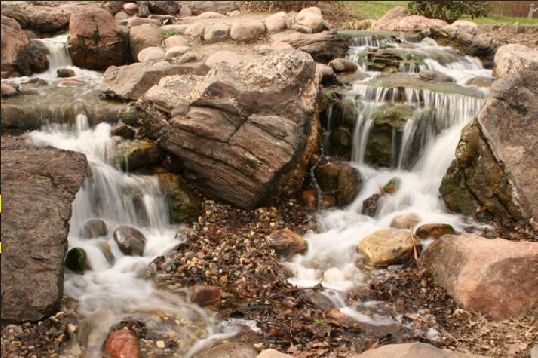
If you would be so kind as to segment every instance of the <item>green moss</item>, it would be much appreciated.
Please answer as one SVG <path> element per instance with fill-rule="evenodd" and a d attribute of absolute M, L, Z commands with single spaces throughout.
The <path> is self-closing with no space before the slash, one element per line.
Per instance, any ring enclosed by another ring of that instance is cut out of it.
<path fill-rule="evenodd" d="M 85 250 L 81 248 L 73 248 L 68 251 L 66 256 L 65 263 L 66 267 L 73 271 L 77 273 L 83 273 L 88 267 L 87 256 Z"/>
<path fill-rule="evenodd" d="M 255 160 L 248 158 L 242 158 L 243 163 L 247 165 L 248 166 L 253 169 L 257 169 L 258 167 L 258 162 Z"/>
<path fill-rule="evenodd" d="M 164 29 L 166 30 L 162 30 L 160 35 L 163 40 L 169 37 L 177 35 L 181 35 L 181 34 L 178 30 L 174 29 Z"/>
<path fill-rule="evenodd" d="M 407 121 L 413 117 L 415 112 L 413 108 L 409 106 L 405 105 L 384 105 L 378 110 L 372 114 L 372 119 L 376 125 L 380 125 L 387 124 L 401 132 L 407 122 Z"/>

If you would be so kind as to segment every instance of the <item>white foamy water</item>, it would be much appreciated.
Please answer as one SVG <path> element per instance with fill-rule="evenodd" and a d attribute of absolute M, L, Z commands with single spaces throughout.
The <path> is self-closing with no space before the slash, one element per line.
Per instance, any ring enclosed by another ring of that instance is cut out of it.
<path fill-rule="evenodd" d="M 105 337 L 111 326 L 124 319 L 131 318 L 151 321 L 160 314 L 180 318 L 199 328 L 203 333 L 175 332 L 166 327 L 166 333 L 171 336 L 193 335 L 189 338 L 193 347 L 189 348 L 189 342 L 185 342 L 184 353 L 180 351 L 173 356 L 188 356 L 215 340 L 234 335 L 244 322 L 218 322 L 213 315 L 182 298 L 157 289 L 152 282 L 143 278 L 143 273 L 154 258 L 165 253 L 181 242 L 181 237 L 176 234 L 182 227 L 169 224 L 168 207 L 156 177 L 123 173 L 113 166 L 115 144 L 110 134 L 111 125 L 103 123 L 94 128 L 89 128 L 85 115 L 78 115 L 76 129 L 57 125 L 27 134 L 29 140 L 38 145 L 48 145 L 85 154 L 89 163 L 90 173 L 74 202 L 68 240 L 70 248 L 76 247 L 84 248 L 92 268 L 81 275 L 66 271 L 65 280 L 65 293 L 79 301 L 79 309 L 91 327 L 87 347 L 80 347 L 90 357 L 99 357 Z M 112 237 L 112 233 L 119 225 L 129 225 L 141 231 L 147 239 L 143 256 L 127 256 L 121 252 Z M 84 223 L 93 218 L 104 219 L 108 228 L 108 235 L 86 240 L 80 236 Z M 108 262 L 102 245 L 109 247 L 114 257 L 114 262 Z M 153 330 L 159 331 L 158 325 Z"/>
<path fill-rule="evenodd" d="M 367 84 L 369 79 L 355 83 L 349 97 L 356 101 L 357 117 L 353 136 L 352 165 L 358 169 L 362 177 L 362 188 L 354 202 L 346 208 L 329 210 L 320 213 L 318 217 L 322 230 L 318 233 L 306 235 L 309 247 L 307 254 L 297 256 L 287 264 L 294 273 L 291 283 L 301 287 L 312 287 L 319 284 L 328 289 L 327 294 L 339 310 L 359 322 L 382 325 L 397 323 L 392 317 L 384 317 L 372 309 L 376 303 L 358 303 L 353 307 L 348 306 L 343 298 L 343 293 L 354 287 L 367 283 L 370 272 L 361 271 L 363 259 L 357 251 L 357 246 L 365 236 L 378 230 L 389 228 L 393 217 L 403 214 L 415 213 L 422 219 L 419 224 L 440 222 L 451 224 L 457 231 L 467 225 L 465 217 L 447 213 L 438 192 L 442 178 L 454 157 L 455 150 L 463 128 L 479 111 L 483 104 L 483 99 L 459 94 L 436 92 L 432 90 L 396 87 L 392 88 L 374 87 Z M 398 142 L 393 138 L 393 168 L 374 168 L 365 164 L 365 151 L 373 123 L 372 114 L 384 104 L 405 104 L 413 108 L 416 115 L 406 123 Z M 420 69 L 431 68 L 452 76 L 462 85 L 470 78 L 480 76 L 491 76 L 491 71 L 484 70 L 478 59 L 459 55 L 453 49 L 438 46 L 433 40 L 427 39 L 417 44 L 403 43 L 394 45 L 398 48 L 408 47 L 416 50 L 420 54 L 429 57 L 436 53 L 437 58 L 451 58 L 450 64 L 443 66 L 436 60 L 427 58 Z M 376 193 L 393 178 L 399 178 L 399 189 L 393 194 L 388 194 L 379 199 L 377 213 L 372 217 L 361 214 L 363 201 Z M 373 46 L 379 46 L 379 42 L 370 40 L 355 41 L 356 47 L 350 51 L 350 59 L 365 58 L 359 53 Z M 405 164 L 413 154 L 417 159 L 410 164 Z M 405 72 L 414 72 L 414 68 L 405 68 Z M 370 72 L 372 79 L 377 73 Z"/>

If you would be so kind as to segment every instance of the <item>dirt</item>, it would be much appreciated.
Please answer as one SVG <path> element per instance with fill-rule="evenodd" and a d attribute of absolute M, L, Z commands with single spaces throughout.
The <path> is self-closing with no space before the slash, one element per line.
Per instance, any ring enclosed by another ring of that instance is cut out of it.
<path fill-rule="evenodd" d="M 497 24 L 499 25 L 484 25 L 480 26 L 480 31 L 487 33 L 496 39 L 502 42 L 514 44 L 515 43 L 524 45 L 533 48 L 538 48 L 538 25 Z"/>

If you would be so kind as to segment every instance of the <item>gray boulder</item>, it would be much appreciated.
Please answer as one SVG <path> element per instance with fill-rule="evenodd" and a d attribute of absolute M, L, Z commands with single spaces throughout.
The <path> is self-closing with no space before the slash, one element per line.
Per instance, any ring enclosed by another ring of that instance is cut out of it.
<path fill-rule="evenodd" d="M 113 237 L 121 252 L 126 255 L 139 256 L 143 256 L 146 239 L 144 235 L 138 230 L 134 228 L 127 226 L 120 226 L 113 232 Z"/>
<path fill-rule="evenodd" d="M 38 148 L 25 144 L 21 138 L 2 136 L 1 174 L 3 201 L 2 224 L 2 251 L 1 270 L 2 284 L 1 289 L 2 319 L 15 322 L 36 321 L 53 314 L 59 308 L 63 293 L 64 257 L 66 253 L 72 203 L 86 175 L 87 161 L 83 154 L 49 148 Z"/>

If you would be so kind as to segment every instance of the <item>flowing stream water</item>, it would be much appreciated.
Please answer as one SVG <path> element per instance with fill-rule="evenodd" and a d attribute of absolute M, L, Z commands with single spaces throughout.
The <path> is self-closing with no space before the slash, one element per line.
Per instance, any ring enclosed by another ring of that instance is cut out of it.
<path fill-rule="evenodd" d="M 181 227 L 170 224 L 164 195 L 156 178 L 145 175 L 136 175 L 120 171 L 114 164 L 115 143 L 110 124 L 103 123 L 91 128 L 84 113 L 79 113 L 73 121 L 75 125 L 52 125 L 26 135 L 31 142 L 84 153 L 89 161 L 89 174 L 74 203 L 68 240 L 69 248 L 80 247 L 86 251 L 92 269 L 82 274 L 65 271 L 65 293 L 79 301 L 79 308 L 86 320 L 86 338 L 73 344 L 88 357 L 99 357 L 105 337 L 112 325 L 126 318 L 144 320 L 155 331 L 161 331 L 181 339 L 184 344 L 174 356 L 189 356 L 213 341 L 237 334 L 239 327 L 250 323 L 241 321 L 221 322 L 211 313 L 190 302 L 187 297 L 162 291 L 143 277 L 149 262 L 181 243 Z M 342 293 L 364 283 L 370 273 L 362 270 L 356 263 L 360 258 L 355 247 L 365 235 L 388 226 L 395 215 L 412 212 L 418 214 L 424 222 L 444 222 L 461 229 L 465 224 L 463 217 L 447 214 L 437 192 L 442 177 L 451 161 L 462 128 L 480 110 L 482 98 L 419 89 L 398 87 L 391 88 L 373 87 L 368 82 L 380 74 L 368 71 L 369 78 L 354 84 L 350 94 L 357 102 L 357 116 L 353 138 L 352 164 L 359 169 L 364 184 L 355 201 L 345 209 L 324 211 L 318 216 L 324 232 L 308 235 L 309 252 L 287 263 L 296 275 L 290 281 L 300 287 L 311 287 L 320 283 L 327 288 L 326 294 L 342 312 L 359 321 L 380 324 L 395 323 L 394 318 L 384 316 L 376 311 L 374 302 L 364 302 L 349 308 Z M 373 122 L 370 114 L 383 103 L 404 102 L 416 108 L 417 116 L 407 124 L 394 156 L 392 168 L 377 169 L 364 163 L 364 154 Z M 395 46 L 411 48 L 428 58 L 418 67 L 401 68 L 410 74 L 427 67 L 454 76 L 458 84 L 464 84 L 470 77 L 491 76 L 491 72 L 483 69 L 478 60 L 460 55 L 450 48 L 438 46 L 431 39 L 418 43 L 403 42 Z M 33 76 L 57 81 L 56 70 L 66 66 L 75 70 L 78 78 L 87 79 L 87 86 L 94 86 L 102 79 L 102 74 L 73 67 L 65 49 L 66 36 L 42 40 L 49 50 L 50 71 Z M 127 256 L 120 252 L 111 234 L 120 225 L 129 225 L 141 231 L 147 240 L 143 256 Z M 361 215 L 361 203 L 394 177 L 400 178 L 400 187 L 396 193 L 382 199 L 375 217 Z M 85 223 L 92 218 L 104 219 L 109 234 L 92 240 L 82 238 L 80 234 Z M 355 39 L 349 57 L 360 63 L 361 53 L 369 47 L 379 47 L 383 43 L 373 38 Z M 419 159 L 409 168 L 405 165 L 415 137 L 421 140 Z M 452 60 L 443 65 L 435 59 L 440 55 Z M 422 125 L 425 110 L 430 124 Z M 323 146 L 329 151 L 327 138 Z M 107 258 L 108 250 L 115 259 Z"/>
<path fill-rule="evenodd" d="M 403 85 L 384 87 L 373 85 L 372 81 L 382 75 L 378 72 L 367 71 L 369 77 L 364 80 L 354 83 L 348 96 L 356 105 L 356 120 L 353 134 L 352 165 L 357 168 L 362 178 L 362 187 L 354 202 L 344 209 L 327 210 L 317 215 L 323 231 L 305 236 L 310 246 L 307 254 L 295 257 L 288 265 L 295 274 L 290 282 L 300 287 L 313 287 L 320 284 L 327 289 L 326 294 L 343 313 L 358 321 L 381 325 L 396 323 L 399 317 L 386 317 L 376 307 L 375 302 L 359 302 L 350 307 L 345 299 L 345 292 L 353 288 L 367 283 L 369 277 L 384 270 L 365 269 L 362 256 L 357 252 L 357 246 L 364 237 L 377 230 L 389 228 L 393 218 L 399 215 L 413 213 L 421 218 L 419 225 L 425 223 L 448 223 L 458 230 L 469 224 L 464 217 L 447 213 L 438 192 L 441 180 L 454 157 L 462 128 L 478 113 L 483 104 L 484 90 L 479 90 L 483 96 L 472 96 L 456 93 L 439 92 L 425 88 L 408 88 Z M 414 107 L 415 115 L 406 123 L 400 141 L 393 140 L 393 157 L 389 168 L 376 168 L 365 162 L 365 152 L 374 124 L 372 114 L 383 105 L 401 103 Z M 402 41 L 392 45 L 397 48 L 406 48 L 426 57 L 419 69 L 431 69 L 452 76 L 457 84 L 467 88 L 477 88 L 464 85 L 471 77 L 491 77 L 491 71 L 484 69 L 478 59 L 460 55 L 451 48 L 439 46 L 430 38 L 417 43 Z M 365 51 L 383 46 L 383 42 L 369 36 L 352 41 L 349 58 L 357 62 L 363 71 L 367 70 Z M 372 217 L 361 214 L 363 201 L 376 193 L 393 178 L 399 178 L 399 188 L 394 194 L 382 196 L 376 214 Z M 414 154 L 419 158 L 410 165 L 406 159 Z M 443 65 L 436 59 L 444 59 L 447 63 Z M 418 142 L 420 146 L 412 146 L 411 142 Z M 385 270 L 397 269 L 396 265 Z"/>

